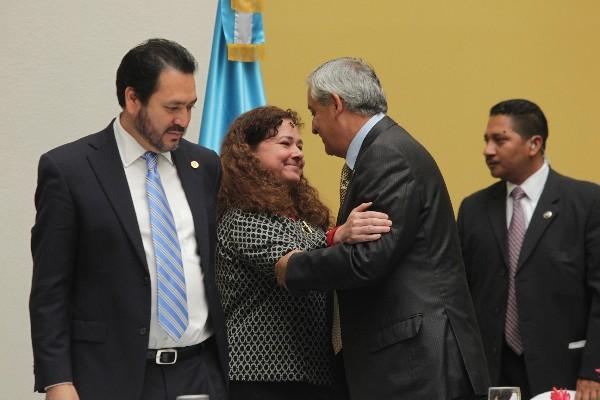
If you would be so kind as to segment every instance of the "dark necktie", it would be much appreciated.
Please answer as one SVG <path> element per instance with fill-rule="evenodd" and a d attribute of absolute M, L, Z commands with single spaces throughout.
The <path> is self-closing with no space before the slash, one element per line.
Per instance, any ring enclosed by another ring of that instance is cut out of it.
<path fill-rule="evenodd" d="M 332 335 L 332 344 L 335 355 L 342 349 L 341 330 L 337 292 L 334 291 L 333 312 Z M 341 171 L 340 188 L 340 212 L 344 201 L 352 173 L 352 170 L 345 163 Z"/>
<path fill-rule="evenodd" d="M 346 164 L 344 164 L 344 165 L 341 172 L 340 185 L 340 211 L 343 204 L 352 173 L 352 169 Z"/>
<path fill-rule="evenodd" d="M 508 345 L 515 353 L 519 355 L 523 353 L 523 346 L 519 330 L 518 319 L 518 308 L 516 295 L 515 280 L 521 248 L 526 229 L 526 224 L 524 211 L 520 200 L 526 195 L 520 186 L 516 186 L 510 194 L 513 202 L 513 211 L 508 230 L 508 245 L 509 267 L 508 292 L 505 326 L 505 339 Z"/>

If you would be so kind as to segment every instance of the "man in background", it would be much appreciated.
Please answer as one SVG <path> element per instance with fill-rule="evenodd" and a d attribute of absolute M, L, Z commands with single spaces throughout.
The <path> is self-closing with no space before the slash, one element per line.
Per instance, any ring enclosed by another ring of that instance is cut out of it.
<path fill-rule="evenodd" d="M 323 139 L 326 153 L 345 159 L 341 187 L 341 202 L 338 223 L 345 221 L 352 209 L 362 203 L 373 202 L 372 209 L 386 213 L 393 222 L 390 232 L 373 242 L 354 244 L 342 244 L 314 251 L 290 253 L 277 264 L 276 271 L 279 282 L 293 292 L 301 293 L 310 290 L 335 290 L 332 341 L 342 379 L 345 375 L 348 393 L 338 392 L 339 397 L 346 395 L 353 399 L 461 399 L 485 394 L 489 385 L 480 337 L 466 281 L 452 208 L 443 178 L 433 158 L 417 141 L 385 114 L 387 102 L 378 78 L 370 66 L 360 59 L 340 58 L 321 65 L 308 78 L 308 106 L 313 116 L 312 131 Z M 343 379 L 337 388 L 347 388 Z"/>
<path fill-rule="evenodd" d="M 530 101 L 518 99 L 501 102 L 492 107 L 484 138 L 484 156 L 492 176 L 501 179 L 497 183 L 466 198 L 461 205 L 458 217 L 459 232 L 470 287 L 486 352 L 492 384 L 498 386 L 520 386 L 524 399 L 556 387 L 577 388 L 577 400 L 596 400 L 600 395 L 600 384 L 594 371 L 600 364 L 600 189 L 597 185 L 562 176 L 549 167 L 544 156 L 548 134 L 547 121 L 541 109 Z"/>
<path fill-rule="evenodd" d="M 194 72 L 197 64 L 191 54 L 178 43 L 162 39 L 151 39 L 127 52 L 118 69 L 116 80 L 117 97 L 123 111 L 102 131 L 49 151 L 40 158 L 35 203 L 37 212 L 31 243 L 34 262 L 30 309 L 36 391 L 47 392 L 47 399 L 173 400 L 177 395 L 207 393 L 212 400 L 226 398 L 227 358 L 223 316 L 214 280 L 215 200 L 220 178 L 220 163 L 215 153 L 183 139 L 196 99 Z"/>

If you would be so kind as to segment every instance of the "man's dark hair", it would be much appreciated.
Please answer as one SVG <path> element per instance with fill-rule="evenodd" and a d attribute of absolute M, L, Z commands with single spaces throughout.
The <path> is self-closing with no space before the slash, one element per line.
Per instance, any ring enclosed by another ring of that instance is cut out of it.
<path fill-rule="evenodd" d="M 193 56 L 184 47 L 173 41 L 158 38 L 148 40 L 130 50 L 123 58 L 117 71 L 116 80 L 116 87 L 118 100 L 121 107 L 125 107 L 125 91 L 126 87 L 132 87 L 142 104 L 146 104 L 151 95 L 156 91 L 158 79 L 162 71 L 168 67 L 187 74 L 194 74 L 196 67 L 196 62 Z"/>
<path fill-rule="evenodd" d="M 545 150 L 548 134 L 548 126 L 546 118 L 540 107 L 536 104 L 530 101 L 523 99 L 513 99 L 504 101 L 494 105 L 490 110 L 490 116 L 503 115 L 510 116 L 512 121 L 513 130 L 520 134 L 523 138 L 527 139 L 535 135 L 540 135 L 542 138 L 542 150 Z"/>

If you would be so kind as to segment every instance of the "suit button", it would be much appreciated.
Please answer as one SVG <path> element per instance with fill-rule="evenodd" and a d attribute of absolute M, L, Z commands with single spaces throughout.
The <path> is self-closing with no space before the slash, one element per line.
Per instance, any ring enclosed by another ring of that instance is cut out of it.
<path fill-rule="evenodd" d="M 147 333 L 147 328 L 145 327 L 141 327 L 139 330 L 139 334 L 142 336 L 146 335 Z"/>
<path fill-rule="evenodd" d="M 506 271 L 504 270 L 503 269 L 500 273 L 501 276 L 506 276 Z"/>
<path fill-rule="evenodd" d="M 150 282 L 150 277 L 147 275 L 145 275 L 143 279 L 144 281 L 144 285 L 148 285 Z"/>
<path fill-rule="evenodd" d="M 500 309 L 499 307 L 495 307 L 494 310 L 494 314 L 499 315 L 500 313 Z"/>
<path fill-rule="evenodd" d="M 494 354 L 497 353 L 497 347 L 493 346 L 495 347 L 492 347 L 492 351 Z"/>

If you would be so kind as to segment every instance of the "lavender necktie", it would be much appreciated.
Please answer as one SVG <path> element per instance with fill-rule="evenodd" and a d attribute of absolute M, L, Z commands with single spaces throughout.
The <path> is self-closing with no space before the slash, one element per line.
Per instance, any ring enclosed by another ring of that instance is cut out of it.
<path fill-rule="evenodd" d="M 518 186 L 513 189 L 510 195 L 513 202 L 513 211 L 508 230 L 508 246 L 509 266 L 508 293 L 506 314 L 505 327 L 505 339 L 507 344 L 515 353 L 519 355 L 523 353 L 523 346 L 519 330 L 518 319 L 518 310 L 515 283 L 515 277 L 518 265 L 519 257 L 526 228 L 526 224 L 525 217 L 521 202 L 521 199 L 526 196 L 522 188 Z"/>

